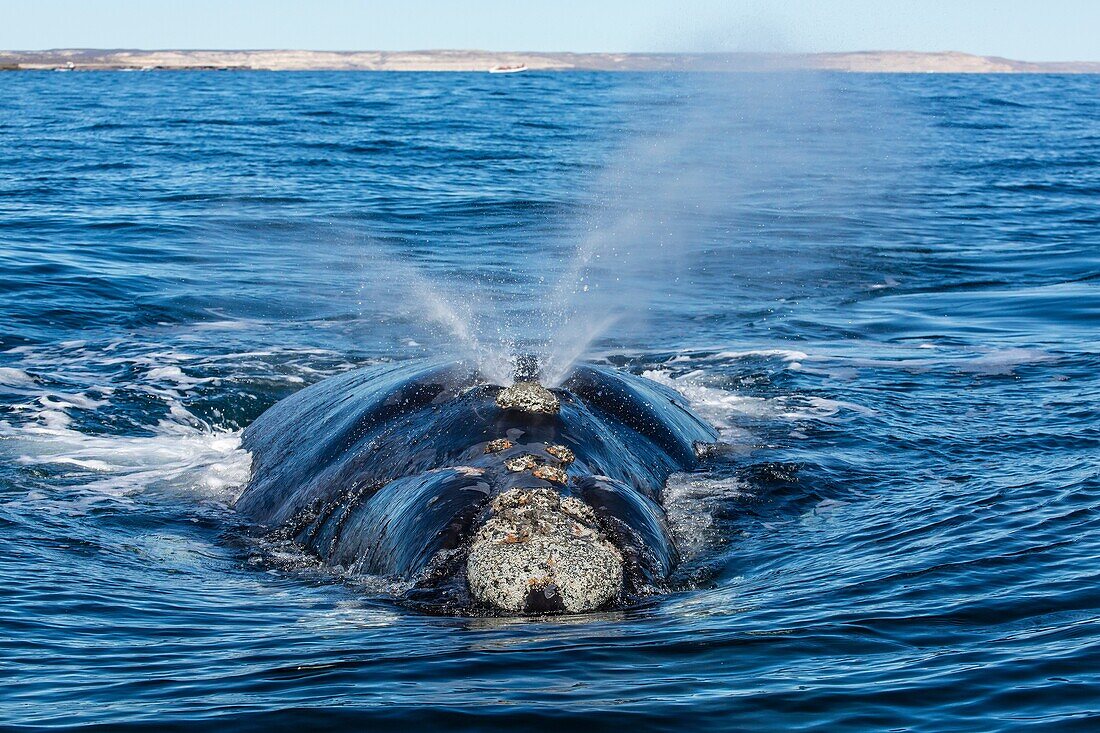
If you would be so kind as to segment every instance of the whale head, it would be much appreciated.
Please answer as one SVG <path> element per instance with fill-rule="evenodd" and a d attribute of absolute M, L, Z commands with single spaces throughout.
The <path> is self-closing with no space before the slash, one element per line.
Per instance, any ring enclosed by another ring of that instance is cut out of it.
<path fill-rule="evenodd" d="M 695 444 L 715 440 L 716 434 L 667 387 L 606 367 L 578 365 L 564 382 L 550 388 L 540 384 L 536 366 L 518 367 L 510 387 L 492 383 L 466 365 L 416 362 L 358 369 L 304 389 L 269 409 L 246 429 L 242 444 L 252 453 L 253 473 L 235 508 L 250 521 L 295 542 L 341 572 L 400 581 L 403 600 L 433 613 L 463 611 L 509 615 L 585 612 L 619 607 L 664 589 L 678 555 L 659 499 L 668 475 L 696 467 Z"/>

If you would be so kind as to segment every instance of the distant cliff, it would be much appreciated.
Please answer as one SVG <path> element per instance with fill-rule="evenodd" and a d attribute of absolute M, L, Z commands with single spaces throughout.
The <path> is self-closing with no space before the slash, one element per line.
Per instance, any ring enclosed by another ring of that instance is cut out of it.
<path fill-rule="evenodd" d="M 531 70 L 678 71 L 755 71 L 805 69 L 871 73 L 1100 73 L 1100 62 L 1027 62 L 955 52 L 934 53 L 894 51 L 807 54 L 555 53 L 495 52 L 452 50 L 397 52 L 361 51 L 340 52 L 293 50 L 162 50 L 156 51 L 132 50 L 63 49 L 42 51 L 0 51 L 0 70 L 187 70 L 191 69 L 260 70 L 459 71 L 486 71 L 492 67 L 524 65 Z"/>

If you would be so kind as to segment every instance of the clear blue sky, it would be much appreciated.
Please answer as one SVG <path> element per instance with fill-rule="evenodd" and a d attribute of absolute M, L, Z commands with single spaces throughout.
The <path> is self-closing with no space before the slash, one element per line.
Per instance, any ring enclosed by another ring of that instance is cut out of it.
<path fill-rule="evenodd" d="M 324 50 L 473 48 L 495 50 L 632 51 L 727 50 L 834 51 L 861 50 L 955 50 L 1029 60 L 1100 60 L 1100 0 L 773 0 L 367 0 L 0 0 L 0 48 L 22 50 L 67 47 L 128 48 L 303 48 Z"/>

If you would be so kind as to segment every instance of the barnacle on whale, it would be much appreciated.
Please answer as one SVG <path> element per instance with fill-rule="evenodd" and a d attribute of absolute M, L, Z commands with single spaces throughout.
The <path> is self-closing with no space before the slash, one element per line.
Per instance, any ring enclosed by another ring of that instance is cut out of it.
<path fill-rule="evenodd" d="M 537 478 L 555 483 L 564 485 L 567 481 L 566 473 L 561 469 L 553 466 L 545 465 L 538 465 L 532 471 L 532 475 Z"/>
<path fill-rule="evenodd" d="M 539 461 L 537 457 L 531 454 L 526 454 L 509 459 L 505 461 L 505 466 L 509 471 L 516 472 L 520 472 L 533 469 L 539 466 Z"/>
<path fill-rule="evenodd" d="M 575 456 L 572 450 L 563 445 L 555 445 L 546 446 L 546 452 L 560 461 L 563 465 L 567 465 L 571 463 L 575 460 Z"/>

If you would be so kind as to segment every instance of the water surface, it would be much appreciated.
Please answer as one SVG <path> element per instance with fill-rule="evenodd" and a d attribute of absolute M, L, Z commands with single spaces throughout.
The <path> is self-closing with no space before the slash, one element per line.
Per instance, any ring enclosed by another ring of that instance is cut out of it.
<path fill-rule="evenodd" d="M 597 729 L 1092 730 L 1100 721 L 1100 429 L 1100 209 L 1100 76 L 830 75 L 708 85 L 674 76 L 622 74 L 204 73 L 0 74 L 0 725 L 152 730 L 464 727 L 520 731 L 551 724 Z M 677 386 L 723 433 L 729 453 L 703 474 L 675 477 L 668 490 L 669 515 L 687 557 L 674 591 L 627 610 L 583 617 L 513 620 L 422 615 L 393 602 L 384 580 L 339 577 L 294 549 L 257 542 L 230 506 L 250 470 L 238 433 L 276 400 L 329 375 L 372 362 L 443 352 L 484 357 L 504 340 L 556 331 L 548 309 L 569 324 L 553 350 L 590 340 L 587 356 Z M 563 294 L 565 309 L 545 308 L 577 245 L 600 261 Z M 473 304 L 480 352 L 428 318 Z"/>

